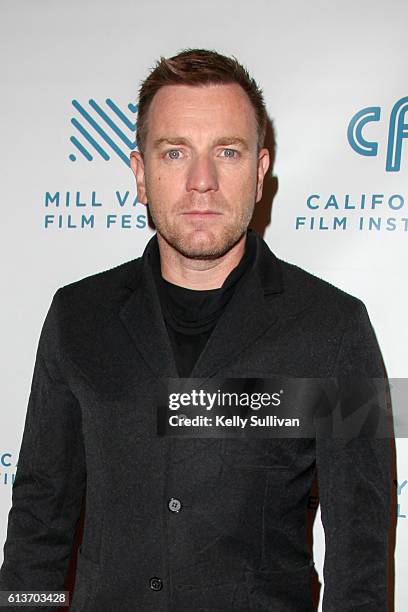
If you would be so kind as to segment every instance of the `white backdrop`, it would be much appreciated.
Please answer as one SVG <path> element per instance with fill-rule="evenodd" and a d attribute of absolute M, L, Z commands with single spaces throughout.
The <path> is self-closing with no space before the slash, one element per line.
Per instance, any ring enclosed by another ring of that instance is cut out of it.
<path fill-rule="evenodd" d="M 263 88 L 269 112 L 275 123 L 278 147 L 275 168 L 279 186 L 265 238 L 275 253 L 361 298 L 366 303 L 390 377 L 407 377 L 406 268 L 408 217 L 408 144 L 402 145 L 400 157 L 396 146 L 404 118 L 404 101 L 394 110 L 401 123 L 399 132 L 389 128 L 393 109 L 408 93 L 406 70 L 408 4 L 403 0 L 386 3 L 379 0 L 341 1 L 216 0 L 192 1 L 71 0 L 67 2 L 55 0 L 0 0 L 2 158 L 1 267 L 2 286 L 1 343 L 2 408 L 0 426 L 0 543 L 4 543 L 12 480 L 19 451 L 39 332 L 52 297 L 57 287 L 139 256 L 152 232 L 145 225 L 145 207 L 135 202 L 135 185 L 126 161 L 133 138 L 131 129 L 138 86 L 160 55 L 170 56 L 187 47 L 203 47 L 234 55 L 245 64 Z M 404 610 L 408 602 L 408 585 L 402 580 L 408 569 L 408 443 L 404 438 L 397 442 L 399 509 L 396 558 L 396 610 Z M 314 529 L 316 566 L 321 576 L 324 552 L 323 534 L 318 514 Z M 355 125 L 353 147 L 346 135 L 351 120 L 358 112 L 368 108 L 377 120 Z M 363 155 L 355 151 L 358 147 L 375 154 Z M 333 230 L 334 216 L 344 220 Z M 80 227 L 85 215 L 89 224 Z"/>

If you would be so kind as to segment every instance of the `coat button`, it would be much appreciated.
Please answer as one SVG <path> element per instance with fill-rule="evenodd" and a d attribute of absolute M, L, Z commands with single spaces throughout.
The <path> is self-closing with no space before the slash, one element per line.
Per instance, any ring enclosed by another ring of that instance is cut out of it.
<path fill-rule="evenodd" d="M 170 511 L 175 512 L 179 512 L 181 509 L 182 505 L 180 500 L 172 497 L 172 498 L 169 499 L 168 503 L 168 507 Z"/>
<path fill-rule="evenodd" d="M 155 591 L 158 591 L 162 589 L 163 587 L 163 583 L 161 579 L 157 577 L 154 577 L 150 578 L 150 588 Z"/>

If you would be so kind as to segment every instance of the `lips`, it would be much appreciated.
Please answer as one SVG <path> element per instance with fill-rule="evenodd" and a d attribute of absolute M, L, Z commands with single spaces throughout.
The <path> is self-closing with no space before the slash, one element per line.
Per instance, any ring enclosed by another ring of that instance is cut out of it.
<path fill-rule="evenodd" d="M 206 211 L 189 211 L 182 213 L 183 215 L 198 216 L 215 215 L 219 215 L 223 213 L 209 210 L 204 210 Z"/>

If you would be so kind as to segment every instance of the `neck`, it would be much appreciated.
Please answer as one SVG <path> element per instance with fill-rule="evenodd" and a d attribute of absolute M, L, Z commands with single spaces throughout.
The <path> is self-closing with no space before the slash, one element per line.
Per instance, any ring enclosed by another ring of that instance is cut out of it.
<path fill-rule="evenodd" d="M 186 257 L 180 253 L 165 241 L 160 234 L 156 233 L 160 252 L 161 271 L 162 277 L 170 283 L 194 290 L 204 290 L 220 288 L 229 274 L 239 263 L 245 251 L 246 232 L 240 239 L 229 251 L 220 257 L 215 259 L 193 259 Z"/>

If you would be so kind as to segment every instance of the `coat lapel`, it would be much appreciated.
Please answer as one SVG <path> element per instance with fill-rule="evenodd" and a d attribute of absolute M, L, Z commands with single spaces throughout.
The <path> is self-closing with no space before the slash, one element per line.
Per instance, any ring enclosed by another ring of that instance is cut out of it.
<path fill-rule="evenodd" d="M 256 251 L 253 265 L 239 286 L 225 309 L 190 375 L 193 379 L 213 376 L 223 367 L 233 360 L 247 347 L 254 342 L 278 321 L 277 301 L 273 299 L 265 299 L 269 294 L 280 294 L 283 289 L 282 278 L 279 263 L 266 244 L 254 231 L 256 242 Z"/>
<path fill-rule="evenodd" d="M 132 289 L 132 293 L 120 310 L 120 317 L 128 331 L 142 357 L 157 377 L 177 377 L 178 375 L 173 352 L 162 314 L 159 298 L 153 276 L 151 271 L 149 259 L 155 237 L 154 235 L 147 244 L 142 257 L 138 262 L 138 271 L 128 283 L 128 287 Z"/>

